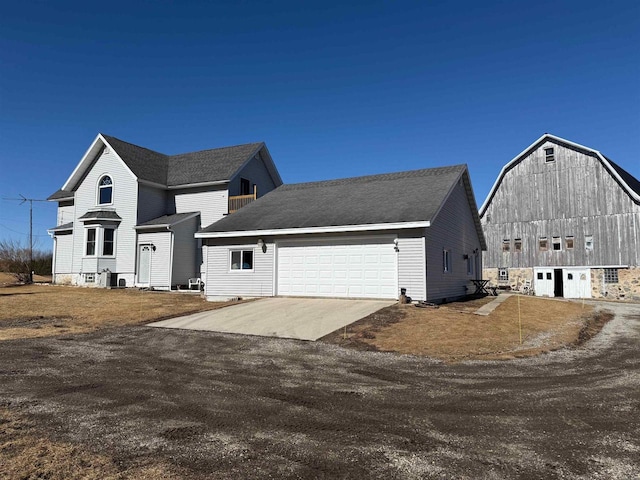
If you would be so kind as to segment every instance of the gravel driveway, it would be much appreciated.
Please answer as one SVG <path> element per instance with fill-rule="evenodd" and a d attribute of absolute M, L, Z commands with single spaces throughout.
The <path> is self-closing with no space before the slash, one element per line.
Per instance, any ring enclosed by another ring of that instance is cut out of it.
<path fill-rule="evenodd" d="M 580 349 L 559 351 L 534 359 L 499 362 L 477 362 L 449 366 L 424 358 L 347 350 L 321 343 L 142 327 L 117 329 L 76 336 L 3 342 L 0 346 L 0 403 L 33 419 L 55 439 L 81 443 L 93 451 L 116 458 L 120 464 L 158 461 L 176 465 L 193 478 L 446 478 L 473 479 L 532 478 L 627 479 L 640 477 L 640 305 L 606 305 L 617 314 L 600 334 Z"/>

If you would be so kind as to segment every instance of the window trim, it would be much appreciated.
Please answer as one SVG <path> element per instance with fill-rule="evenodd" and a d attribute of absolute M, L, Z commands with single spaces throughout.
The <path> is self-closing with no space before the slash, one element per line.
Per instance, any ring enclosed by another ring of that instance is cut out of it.
<path fill-rule="evenodd" d="M 559 236 L 553 236 L 552 239 L 552 251 L 562 251 L 562 238 Z M 557 248 L 556 249 L 556 244 L 559 247 Z"/>
<path fill-rule="evenodd" d="M 452 272 L 451 259 L 451 254 L 450 250 L 446 249 L 443 249 L 443 273 L 450 273 Z"/>
<path fill-rule="evenodd" d="M 509 280 L 509 269 L 505 267 L 502 267 L 498 268 L 498 281 L 501 282 L 508 282 Z M 503 274 L 504 271 L 504 276 Z"/>
<path fill-rule="evenodd" d="M 84 243 L 84 247 L 83 252 L 85 257 L 97 257 L 97 253 L 98 239 L 98 227 L 93 225 L 85 228 Z M 89 254 L 89 243 L 90 245 L 89 235 L 92 230 L 94 232 L 93 241 L 92 239 L 93 252 Z"/>
<path fill-rule="evenodd" d="M 585 235 L 585 250 L 590 251 L 592 251 L 594 247 L 593 235 Z"/>
<path fill-rule="evenodd" d="M 539 251 L 543 252 L 549 250 L 549 246 L 548 237 L 544 236 L 540 236 L 538 241 L 539 249 Z M 542 242 L 544 242 L 544 247 L 542 246 Z"/>
<path fill-rule="evenodd" d="M 515 238 L 514 241 L 514 253 L 522 253 L 522 238 Z"/>
<path fill-rule="evenodd" d="M 555 151 L 554 147 L 545 147 L 544 149 L 545 159 L 545 163 L 551 163 L 555 162 Z"/>
<path fill-rule="evenodd" d="M 229 259 L 228 268 L 230 273 L 234 273 L 253 272 L 255 269 L 255 248 L 234 248 L 229 250 Z M 240 261 L 240 268 L 233 269 L 233 252 L 240 252 L 241 256 Z M 251 260 L 251 268 L 243 268 L 244 264 L 244 252 L 251 252 L 252 257 Z"/>
<path fill-rule="evenodd" d="M 114 227 L 109 226 L 101 228 L 102 232 L 102 236 L 101 247 L 102 257 L 115 257 L 116 251 L 116 228 Z M 112 247 L 112 254 L 106 254 L 105 251 L 106 240 L 105 239 L 105 233 L 108 229 L 113 232 L 113 237 L 111 241 Z"/>
<path fill-rule="evenodd" d="M 510 253 L 511 249 L 511 243 L 510 239 L 503 239 L 502 244 L 502 252 L 505 253 Z"/>
<path fill-rule="evenodd" d="M 97 192 L 96 205 L 101 206 L 106 206 L 113 205 L 114 191 L 114 182 L 112 176 L 108 174 L 104 174 L 99 177 L 97 187 Z M 102 190 L 102 189 L 111 188 L 110 202 L 101 203 L 101 194 Z M 110 178 L 109 179 L 111 183 L 107 186 L 105 185 L 101 185 L 102 181 L 106 178 Z"/>
<path fill-rule="evenodd" d="M 565 248 L 566 250 L 570 250 L 574 249 L 575 243 L 575 239 L 573 235 L 568 235 L 566 236 L 565 237 Z"/>

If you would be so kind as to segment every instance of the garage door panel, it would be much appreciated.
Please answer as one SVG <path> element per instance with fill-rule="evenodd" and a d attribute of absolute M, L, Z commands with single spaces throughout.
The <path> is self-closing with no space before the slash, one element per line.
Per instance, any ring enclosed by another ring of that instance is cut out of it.
<path fill-rule="evenodd" d="M 388 239 L 384 244 L 379 241 L 363 240 L 359 243 L 340 244 L 298 245 L 279 246 L 278 251 L 277 281 L 278 295 L 295 295 L 378 298 L 397 298 L 397 260 L 392 239 Z"/>

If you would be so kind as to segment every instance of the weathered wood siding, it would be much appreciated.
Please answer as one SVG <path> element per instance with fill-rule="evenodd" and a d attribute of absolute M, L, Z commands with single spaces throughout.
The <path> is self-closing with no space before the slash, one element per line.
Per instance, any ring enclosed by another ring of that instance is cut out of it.
<path fill-rule="evenodd" d="M 73 241 L 73 273 L 98 273 L 98 257 L 84 257 L 85 224 L 77 219 L 92 209 L 112 208 L 122 219 L 116 230 L 116 241 L 115 264 L 110 260 L 105 264 L 114 267 L 110 270 L 119 274 L 134 274 L 135 268 L 136 233 L 134 229 L 137 221 L 137 194 L 138 184 L 136 179 L 122 162 L 112 152 L 103 152 L 78 186 L 75 195 L 75 203 Z M 98 181 L 104 175 L 109 175 L 113 181 L 113 204 L 108 206 L 100 206 L 97 199 Z M 95 246 L 98 252 L 100 246 Z"/>
<path fill-rule="evenodd" d="M 481 247 L 472 212 L 462 178 L 455 186 L 436 217 L 432 221 L 432 225 L 426 229 L 426 243 L 427 299 L 434 302 L 438 302 L 444 299 L 450 300 L 466 295 L 472 279 L 479 278 L 477 271 L 481 272 L 480 255 L 475 256 L 474 251 L 479 252 Z M 449 250 L 451 271 L 444 273 L 443 256 L 443 250 Z M 475 263 L 472 274 L 468 274 L 466 255 Z"/>
<path fill-rule="evenodd" d="M 179 213 L 200 212 L 201 216 L 201 223 L 203 228 L 222 218 L 228 213 L 228 199 L 227 184 L 223 185 L 175 190 L 171 190 L 169 196 L 169 203 L 167 210 L 172 213 Z"/>
<path fill-rule="evenodd" d="M 173 227 L 174 242 L 173 249 L 172 285 L 184 285 L 188 283 L 189 278 L 199 277 L 199 252 L 198 243 L 194 237 L 195 232 L 199 229 L 199 218 L 197 217 L 179 223 Z"/>
<path fill-rule="evenodd" d="M 227 241 L 214 239 L 207 240 L 206 250 L 207 266 L 207 276 L 205 280 L 205 294 L 207 298 L 244 296 L 251 297 L 274 296 L 274 274 L 275 246 L 272 241 L 265 239 L 267 248 L 265 253 L 257 246 L 257 237 L 236 240 L 242 243 L 233 243 L 233 238 Z M 254 250 L 254 271 L 230 271 L 230 250 Z"/>
<path fill-rule="evenodd" d="M 481 220 L 488 246 L 484 261 L 485 268 L 551 266 L 640 265 L 640 209 L 605 168 L 597 157 L 561 144 L 546 142 L 516 164 L 505 175 Z M 544 148 L 554 147 L 555 162 L 546 162 Z M 548 251 L 539 251 L 539 237 L 547 237 Z M 561 250 L 553 250 L 552 237 L 561 237 Z M 514 241 L 522 238 L 522 253 L 514 252 Z M 593 250 L 585 247 L 585 236 L 593 236 Z M 566 249 L 566 238 L 573 235 L 574 247 Z M 510 252 L 502 252 L 503 241 L 509 239 Z"/>
<path fill-rule="evenodd" d="M 250 181 L 252 194 L 254 183 L 257 187 L 258 198 L 272 190 L 276 187 L 273 180 L 260 155 L 258 154 L 248 162 L 246 166 L 231 179 L 229 185 L 229 195 L 240 195 L 240 179 L 243 178 Z"/>

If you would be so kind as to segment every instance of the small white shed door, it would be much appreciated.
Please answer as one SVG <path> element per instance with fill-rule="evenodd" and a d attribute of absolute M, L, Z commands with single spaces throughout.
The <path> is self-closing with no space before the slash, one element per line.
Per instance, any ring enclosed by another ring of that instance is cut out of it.
<path fill-rule="evenodd" d="M 563 289 L 565 298 L 591 298 L 591 277 L 589 268 L 568 268 L 563 270 Z"/>
<path fill-rule="evenodd" d="M 534 268 L 534 291 L 536 296 L 543 296 L 554 297 L 554 268 Z"/>
<path fill-rule="evenodd" d="M 295 243 L 279 245 L 277 252 L 277 294 L 293 296 L 316 296 L 358 298 L 398 298 L 397 275 L 397 256 L 393 239 L 375 240 L 368 239 L 349 241 L 343 240 L 309 243 Z"/>

